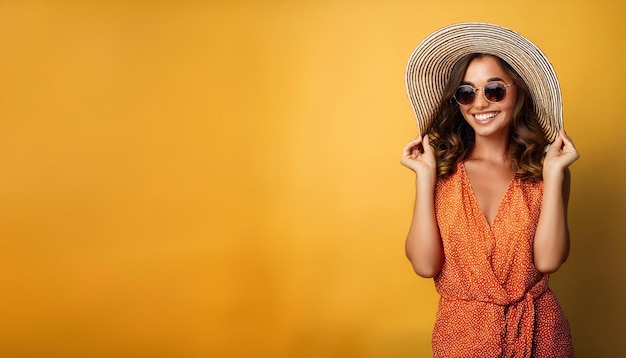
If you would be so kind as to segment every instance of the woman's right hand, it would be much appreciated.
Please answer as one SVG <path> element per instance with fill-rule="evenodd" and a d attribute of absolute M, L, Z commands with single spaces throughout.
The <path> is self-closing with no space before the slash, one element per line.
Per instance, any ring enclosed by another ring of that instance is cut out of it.
<path fill-rule="evenodd" d="M 401 161 L 401 164 L 412 170 L 419 175 L 429 175 L 433 177 L 436 175 L 436 160 L 433 148 L 430 146 L 428 134 L 423 137 L 419 136 L 415 139 L 409 142 L 404 148 Z"/>
<path fill-rule="evenodd" d="M 413 215 L 405 246 L 406 253 L 416 273 L 423 277 L 434 277 L 441 271 L 444 261 L 444 253 L 439 229 L 436 218 L 435 210 L 436 160 L 433 149 L 430 145 L 428 134 L 422 138 L 421 136 L 410 142 L 404 147 L 401 163 L 415 172 L 415 199 Z"/>

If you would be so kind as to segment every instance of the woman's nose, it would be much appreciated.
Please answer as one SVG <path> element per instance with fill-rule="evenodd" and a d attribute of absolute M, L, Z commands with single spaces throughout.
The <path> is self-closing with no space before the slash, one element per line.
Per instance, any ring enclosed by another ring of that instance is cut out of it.
<path fill-rule="evenodd" d="M 484 94 L 484 89 L 477 89 L 476 92 L 474 101 L 473 105 L 478 108 L 483 108 L 488 106 L 490 102 L 487 100 Z"/>

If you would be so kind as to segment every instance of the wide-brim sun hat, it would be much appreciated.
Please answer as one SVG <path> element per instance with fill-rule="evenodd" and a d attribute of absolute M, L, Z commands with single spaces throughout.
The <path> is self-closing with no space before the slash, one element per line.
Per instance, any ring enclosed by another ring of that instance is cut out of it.
<path fill-rule="evenodd" d="M 498 25 L 480 22 L 463 22 L 444 27 L 432 33 L 419 43 L 411 55 L 407 64 L 405 80 L 408 96 L 417 121 L 419 135 L 426 134 L 433 120 L 442 98 L 444 89 L 449 79 L 453 66 L 465 56 L 475 53 L 494 55 L 508 63 L 520 76 L 529 88 L 534 105 L 534 109 L 541 128 L 550 142 L 554 141 L 563 125 L 561 92 L 558 79 L 552 65 L 544 53 L 532 42 L 516 32 Z"/>

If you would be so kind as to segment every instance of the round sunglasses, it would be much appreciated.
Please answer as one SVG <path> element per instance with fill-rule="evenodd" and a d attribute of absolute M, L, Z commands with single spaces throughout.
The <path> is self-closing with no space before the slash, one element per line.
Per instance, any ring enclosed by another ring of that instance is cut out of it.
<path fill-rule="evenodd" d="M 453 98 L 460 105 L 471 105 L 474 101 L 476 97 L 476 91 L 481 90 L 488 101 L 493 103 L 502 101 L 506 97 L 507 88 L 513 85 L 506 85 L 505 83 L 498 81 L 490 81 L 482 88 L 475 88 L 469 85 L 460 85 Z"/>

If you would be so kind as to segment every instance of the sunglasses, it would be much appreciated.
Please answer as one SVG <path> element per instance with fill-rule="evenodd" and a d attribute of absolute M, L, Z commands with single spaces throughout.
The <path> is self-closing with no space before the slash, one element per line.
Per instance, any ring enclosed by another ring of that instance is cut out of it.
<path fill-rule="evenodd" d="M 506 97 L 507 88 L 511 86 L 499 81 L 488 82 L 483 88 L 475 88 L 469 85 L 461 85 L 455 93 L 454 98 L 459 105 L 470 105 L 474 102 L 476 95 L 476 91 L 481 90 L 488 101 L 493 103 L 502 101 Z"/>

